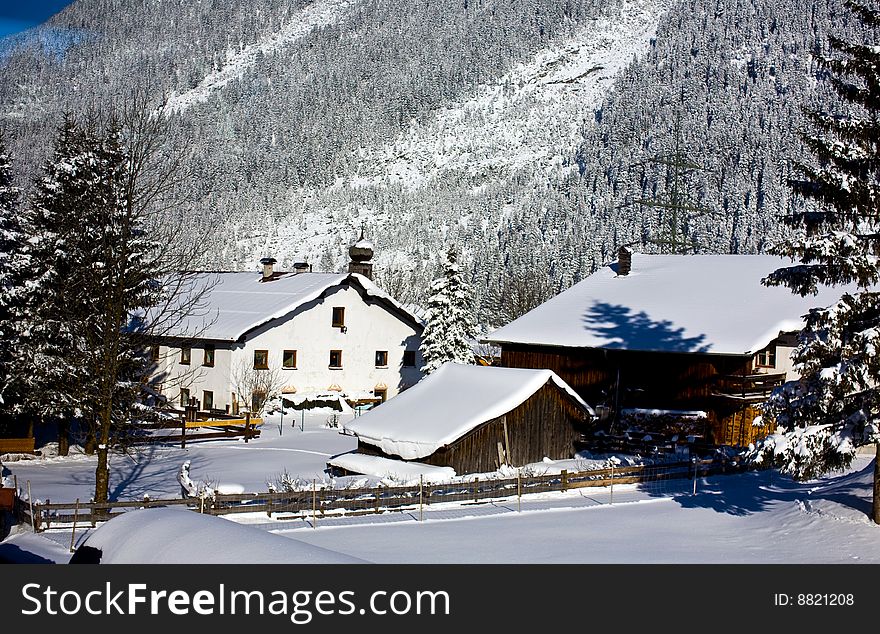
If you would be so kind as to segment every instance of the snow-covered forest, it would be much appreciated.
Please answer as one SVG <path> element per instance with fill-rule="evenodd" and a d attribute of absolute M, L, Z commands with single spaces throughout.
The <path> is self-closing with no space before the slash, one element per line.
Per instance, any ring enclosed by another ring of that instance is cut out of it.
<path fill-rule="evenodd" d="M 863 28 L 834 0 L 817 0 L 808 7 L 786 0 L 511 1 L 449 0 L 431 3 L 330 0 L 291 3 L 272 0 L 188 3 L 147 0 L 79 0 L 44 26 L 1 42 L 0 119 L 26 189 L 47 154 L 62 113 L 105 104 L 136 83 L 167 97 L 173 110 L 170 143 L 186 154 L 195 175 L 179 191 L 177 215 L 186 219 L 182 240 L 200 239 L 205 269 L 250 269 L 266 253 L 288 267 L 296 255 L 306 256 L 318 271 L 342 268 L 345 249 L 364 223 L 377 246 L 377 281 L 405 302 L 425 302 L 428 283 L 439 275 L 446 244 L 454 243 L 474 292 L 479 323 L 498 326 L 610 260 L 619 244 L 632 243 L 645 252 L 661 250 L 653 240 L 665 230 L 662 209 L 637 202 L 664 199 L 672 182 L 667 166 L 652 159 L 670 152 L 676 142 L 695 166 L 681 180 L 687 202 L 707 210 L 682 223 L 687 243 L 700 252 L 758 253 L 783 231 L 778 219 L 795 204 L 787 184 L 792 159 L 805 154 L 797 134 L 803 123 L 802 107 L 836 99 L 810 51 L 827 47 L 827 34 L 864 40 Z"/>

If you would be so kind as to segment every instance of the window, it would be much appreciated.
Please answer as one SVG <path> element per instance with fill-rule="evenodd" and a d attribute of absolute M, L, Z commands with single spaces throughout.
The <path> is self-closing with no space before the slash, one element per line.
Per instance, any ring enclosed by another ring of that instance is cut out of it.
<path fill-rule="evenodd" d="M 344 307 L 334 307 L 332 310 L 332 327 L 337 328 L 341 328 L 345 326 L 344 315 L 345 311 Z"/>
<path fill-rule="evenodd" d="M 190 398 L 190 393 L 189 389 L 183 388 L 180 391 L 180 404 L 184 407 L 188 406 Z"/>
<path fill-rule="evenodd" d="M 769 367 L 771 368 L 776 366 L 776 348 L 774 346 L 766 348 L 758 353 L 756 356 L 756 367 Z"/>
<path fill-rule="evenodd" d="M 205 344 L 204 351 L 203 364 L 204 366 L 213 367 L 215 358 L 215 346 L 209 344 Z"/>
<path fill-rule="evenodd" d="M 406 350 L 403 354 L 403 367 L 414 367 L 416 364 L 416 355 L 415 351 L 411 350 Z"/>
<path fill-rule="evenodd" d="M 268 369 L 268 350 L 254 350 L 254 369 Z"/>
<path fill-rule="evenodd" d="M 160 354 L 161 350 L 159 345 L 152 345 L 150 355 L 151 361 L 156 362 L 160 360 Z"/>
<path fill-rule="evenodd" d="M 342 368 L 342 350 L 330 350 L 330 368 Z"/>
<path fill-rule="evenodd" d="M 209 391 L 205 390 L 207 391 L 203 391 L 203 409 L 207 411 L 212 410 L 214 407 L 213 395 L 213 391 Z"/>
<path fill-rule="evenodd" d="M 296 350 L 283 350 L 283 360 L 282 367 L 285 369 L 296 369 L 297 365 L 296 363 L 297 359 L 296 360 L 297 355 Z"/>
<path fill-rule="evenodd" d="M 375 359 L 375 363 L 376 367 L 387 367 L 388 363 L 388 351 L 376 351 Z"/>
<path fill-rule="evenodd" d="M 387 397 L 387 389 L 375 389 L 374 392 L 375 397 L 379 398 L 381 402 L 385 402 Z"/>
<path fill-rule="evenodd" d="M 189 365 L 191 358 L 191 348 L 187 346 L 181 348 L 180 360 L 180 364 Z"/>

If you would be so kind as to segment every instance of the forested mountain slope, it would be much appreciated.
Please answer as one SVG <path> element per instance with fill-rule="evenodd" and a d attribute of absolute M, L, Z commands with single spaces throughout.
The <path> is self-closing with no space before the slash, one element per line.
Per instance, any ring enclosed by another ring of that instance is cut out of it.
<path fill-rule="evenodd" d="M 780 232 L 778 218 L 794 204 L 787 186 L 790 158 L 804 154 L 798 138 L 803 106 L 833 105 L 829 89 L 809 54 L 832 32 L 853 38 L 861 35 L 836 0 L 631 0 L 438 0 L 325 0 L 285 2 L 278 0 L 79 0 L 41 28 L 0 42 L 0 119 L 26 181 L 45 158 L 61 113 L 102 104 L 138 85 L 168 99 L 173 132 L 168 143 L 187 152 L 195 174 L 181 192 L 179 214 L 187 218 L 188 240 L 203 240 L 206 268 L 253 268 L 260 257 L 273 254 L 284 268 L 303 255 L 320 271 L 344 267 L 346 247 L 363 226 L 377 246 L 377 281 L 405 301 L 421 301 L 446 243 L 455 242 L 475 290 L 482 324 L 497 326 L 612 259 L 620 243 L 655 252 L 669 220 L 668 210 L 637 202 L 667 199 L 675 182 L 668 165 L 654 160 L 678 145 L 696 167 L 679 179 L 680 197 L 705 211 L 680 219 L 682 238 L 697 252 L 760 252 Z"/>

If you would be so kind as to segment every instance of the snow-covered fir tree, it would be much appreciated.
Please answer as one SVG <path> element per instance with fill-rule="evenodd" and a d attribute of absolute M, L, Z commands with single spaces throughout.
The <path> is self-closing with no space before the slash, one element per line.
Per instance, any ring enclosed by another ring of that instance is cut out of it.
<path fill-rule="evenodd" d="M 761 457 L 772 456 L 783 471 L 803 480 L 850 465 L 858 445 L 877 443 L 873 519 L 880 524 L 880 326 L 880 296 L 877 285 L 880 280 L 880 148 L 880 47 L 829 38 L 832 55 L 821 59 L 821 64 L 832 76 L 833 85 L 849 109 L 845 114 L 817 111 L 808 116 L 816 132 L 804 138 L 817 161 L 799 166 L 802 177 L 793 187 L 816 206 L 788 219 L 799 228 L 798 236 L 773 248 L 776 254 L 792 258 L 797 264 L 772 272 L 765 281 L 766 285 L 785 286 L 803 296 L 815 293 L 819 286 L 849 285 L 837 304 L 810 310 L 792 358 L 802 379 L 788 383 L 774 393 L 765 409 L 779 427 L 758 450 Z M 870 30 L 880 28 L 880 12 L 853 2 L 847 4 Z"/>
<path fill-rule="evenodd" d="M 56 138 L 53 153 L 44 165 L 42 175 L 35 184 L 32 195 L 23 217 L 23 225 L 29 237 L 23 256 L 31 263 L 21 284 L 25 295 L 18 318 L 22 326 L 20 349 L 22 356 L 29 360 L 32 371 L 26 375 L 20 409 L 32 421 L 45 422 L 68 421 L 76 414 L 79 395 L 88 374 L 80 356 L 86 347 L 84 337 L 84 322 L 95 301 L 84 283 L 91 263 L 88 254 L 95 250 L 95 238 L 87 224 L 89 208 L 93 205 L 93 185 L 101 179 L 96 170 L 95 148 L 71 116 L 65 116 Z"/>
<path fill-rule="evenodd" d="M 471 345 L 476 335 L 476 331 L 472 310 L 472 300 L 470 288 L 464 278 L 455 250 L 451 248 L 447 253 L 443 276 L 433 281 L 430 286 L 427 304 L 427 322 L 423 334 L 421 350 L 425 362 L 422 370 L 429 374 L 448 362 L 471 364 L 475 361 Z"/>
<path fill-rule="evenodd" d="M 21 288 L 20 281 L 23 268 L 22 251 L 26 237 L 21 228 L 20 219 L 20 189 L 14 185 L 11 156 L 7 152 L 2 132 L 0 130 L 0 410 L 3 414 L 0 428 L 7 423 L 16 401 L 16 377 L 20 375 L 17 357 L 18 321 L 16 317 L 16 307 L 21 300 Z"/>

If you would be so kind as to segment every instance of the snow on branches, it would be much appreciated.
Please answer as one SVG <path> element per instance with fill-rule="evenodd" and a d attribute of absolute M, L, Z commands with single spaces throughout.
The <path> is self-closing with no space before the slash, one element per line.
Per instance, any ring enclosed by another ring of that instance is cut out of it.
<path fill-rule="evenodd" d="M 814 113 L 809 117 L 816 131 L 803 139 L 815 156 L 815 165 L 797 165 L 803 179 L 793 183 L 794 190 L 815 203 L 818 211 L 791 216 L 787 221 L 798 229 L 800 236 L 774 246 L 773 253 L 788 257 L 796 264 L 772 272 L 763 282 L 769 286 L 786 286 L 799 295 L 815 294 L 819 286 L 844 287 L 840 300 L 829 306 L 814 307 L 808 314 L 791 359 L 800 378 L 777 388 L 765 406 L 764 418 L 774 421 L 778 429 L 755 450 L 754 456 L 759 462 L 769 458 L 785 472 L 802 480 L 850 465 L 858 446 L 879 441 L 878 422 L 880 415 L 880 294 L 877 287 L 880 280 L 880 218 L 877 213 L 880 202 L 880 145 L 877 122 L 880 118 L 880 48 L 858 44 L 852 45 L 831 38 L 831 46 L 839 58 L 818 60 L 833 75 L 829 80 L 848 108 L 844 114 Z M 849 1 L 848 6 L 867 23 L 880 24 L 880 13 Z"/>
<path fill-rule="evenodd" d="M 433 281 L 430 287 L 427 305 L 427 324 L 423 333 L 421 349 L 425 364 L 422 370 L 427 373 L 437 370 L 445 363 L 450 362 L 473 364 L 475 358 L 470 344 L 475 338 L 476 329 L 472 312 L 472 298 L 469 285 L 465 282 L 454 250 L 450 249 L 447 254 L 443 276 Z"/>

